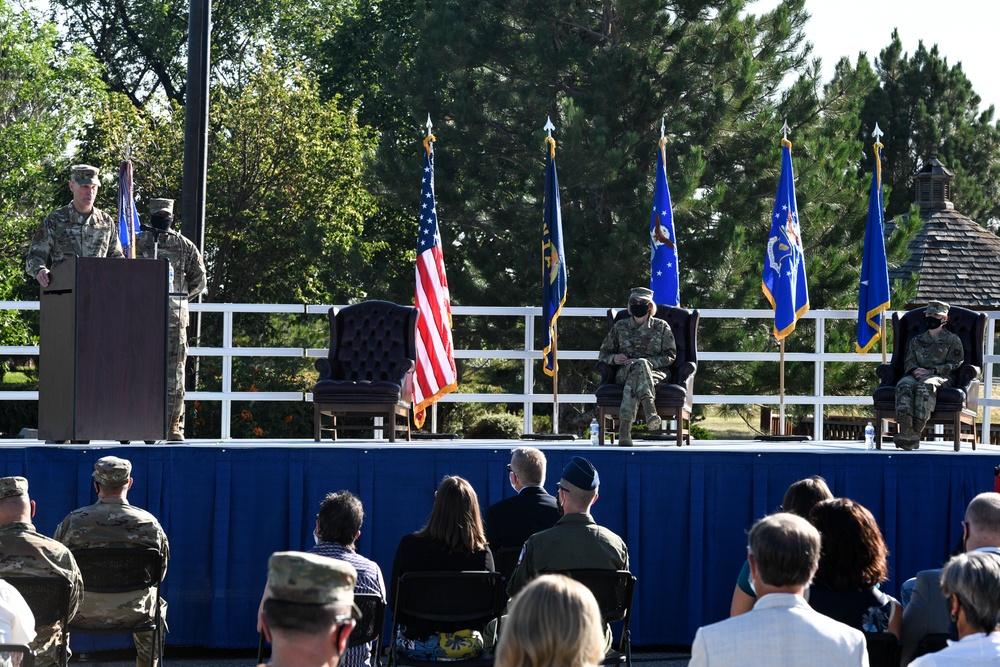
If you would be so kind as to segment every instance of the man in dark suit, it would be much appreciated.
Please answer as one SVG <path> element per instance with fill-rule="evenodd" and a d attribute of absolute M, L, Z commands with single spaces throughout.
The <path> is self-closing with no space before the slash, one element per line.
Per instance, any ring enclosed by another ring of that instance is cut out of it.
<path fill-rule="evenodd" d="M 520 447 L 512 450 L 511 460 L 507 467 L 511 485 L 518 494 L 490 505 L 485 512 L 485 529 L 487 538 L 499 571 L 509 578 L 510 572 L 505 572 L 498 553 L 506 546 L 518 550 L 510 560 L 510 571 L 516 563 L 517 555 L 527 538 L 540 531 L 553 527 L 559 518 L 556 499 L 543 488 L 546 474 L 546 458 L 539 449 L 528 447 Z"/>

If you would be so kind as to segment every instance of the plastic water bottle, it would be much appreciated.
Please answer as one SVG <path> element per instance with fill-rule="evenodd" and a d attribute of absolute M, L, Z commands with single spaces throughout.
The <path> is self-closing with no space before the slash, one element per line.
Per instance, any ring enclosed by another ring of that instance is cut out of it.
<path fill-rule="evenodd" d="M 866 450 L 874 450 L 874 429 L 873 424 L 869 421 L 866 426 L 864 431 L 865 435 L 865 444 Z"/>
<path fill-rule="evenodd" d="M 600 444 L 599 437 L 599 426 L 598 422 L 595 417 L 590 424 L 590 437 L 591 445 L 596 446 Z"/>

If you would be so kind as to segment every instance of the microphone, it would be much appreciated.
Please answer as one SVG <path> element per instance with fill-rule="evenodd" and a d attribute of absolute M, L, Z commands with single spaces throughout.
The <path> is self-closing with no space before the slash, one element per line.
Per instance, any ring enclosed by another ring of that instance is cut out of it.
<path fill-rule="evenodd" d="M 159 234 L 172 235 L 177 236 L 177 233 L 168 229 L 162 229 L 144 224 L 140 224 L 140 230 L 150 232 L 158 236 Z"/>

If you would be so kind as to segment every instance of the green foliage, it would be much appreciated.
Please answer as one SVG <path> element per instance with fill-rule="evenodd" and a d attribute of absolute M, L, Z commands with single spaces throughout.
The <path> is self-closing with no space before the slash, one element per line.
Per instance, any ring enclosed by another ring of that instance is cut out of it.
<path fill-rule="evenodd" d="M 692 439 L 699 440 L 713 440 L 714 438 L 708 430 L 702 426 L 695 424 L 691 424 L 690 428 L 690 432 Z"/>
<path fill-rule="evenodd" d="M 464 437 L 471 439 L 519 439 L 523 432 L 523 420 L 516 415 L 508 413 L 488 413 L 477 418 L 465 433 Z"/>

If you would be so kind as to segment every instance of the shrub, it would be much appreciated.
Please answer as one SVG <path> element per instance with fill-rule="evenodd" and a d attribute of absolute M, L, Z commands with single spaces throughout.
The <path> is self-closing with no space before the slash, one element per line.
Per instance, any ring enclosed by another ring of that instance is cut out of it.
<path fill-rule="evenodd" d="M 523 420 L 518 416 L 508 413 L 488 413 L 475 420 L 464 435 L 468 438 L 479 439 L 519 439 L 523 433 Z"/>

